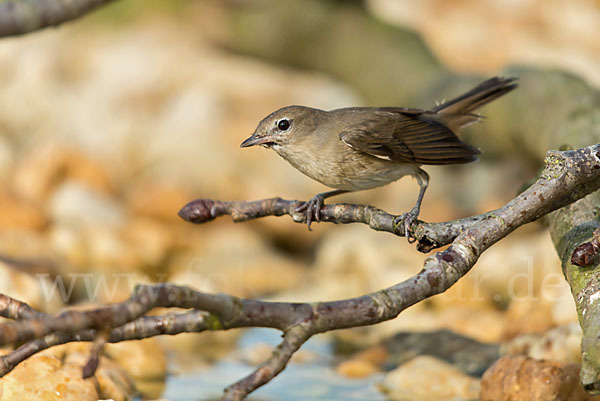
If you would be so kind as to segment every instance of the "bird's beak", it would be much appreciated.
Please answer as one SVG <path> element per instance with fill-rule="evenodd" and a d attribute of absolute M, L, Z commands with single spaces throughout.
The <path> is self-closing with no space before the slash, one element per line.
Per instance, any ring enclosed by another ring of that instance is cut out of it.
<path fill-rule="evenodd" d="M 243 147 L 248 147 L 258 145 L 265 144 L 273 141 L 271 139 L 269 136 L 265 136 L 259 137 L 253 134 L 252 136 L 251 136 L 241 143 L 240 147 L 245 148 Z"/>

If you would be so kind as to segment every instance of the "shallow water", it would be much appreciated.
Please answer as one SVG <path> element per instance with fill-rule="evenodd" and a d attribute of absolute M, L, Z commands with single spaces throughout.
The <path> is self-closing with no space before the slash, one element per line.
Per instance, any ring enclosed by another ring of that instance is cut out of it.
<path fill-rule="evenodd" d="M 376 374 L 364 379 L 350 379 L 337 374 L 332 364 L 333 358 L 330 346 L 325 337 L 318 336 L 305 343 L 302 349 L 318 356 L 305 362 L 293 362 L 277 377 L 271 382 L 254 392 L 248 400 L 274 401 L 279 400 L 293 401 L 298 400 L 321 400 L 325 401 L 360 400 L 384 401 L 385 397 L 376 389 L 376 384 L 382 380 L 383 374 Z M 218 400 L 226 386 L 238 380 L 251 372 L 253 367 L 233 357 L 220 361 L 209 368 L 170 376 L 167 380 L 167 384 L 163 397 L 171 401 L 199 401 Z M 250 329 L 241 338 L 238 344 L 238 350 L 250 349 L 260 344 L 276 345 L 281 339 L 279 331 L 264 329 Z"/>

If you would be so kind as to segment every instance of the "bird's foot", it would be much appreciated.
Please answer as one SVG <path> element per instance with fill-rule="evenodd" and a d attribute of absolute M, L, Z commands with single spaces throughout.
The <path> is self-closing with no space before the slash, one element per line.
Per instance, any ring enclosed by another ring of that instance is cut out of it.
<path fill-rule="evenodd" d="M 412 226 L 417 220 L 418 215 L 420 210 L 415 206 L 411 211 L 395 217 L 393 221 L 393 228 L 395 232 L 401 225 L 403 229 L 404 234 L 407 239 L 409 243 L 414 243 L 417 239 L 414 235 L 412 230 Z"/>
<path fill-rule="evenodd" d="M 321 194 L 317 194 L 307 202 L 303 202 L 298 206 L 296 207 L 295 212 L 305 212 L 306 223 L 308 227 L 309 231 L 311 231 L 311 225 L 313 221 L 313 215 L 315 221 L 319 222 L 321 220 L 321 216 L 320 212 L 322 205 L 323 207 L 325 197 Z"/>

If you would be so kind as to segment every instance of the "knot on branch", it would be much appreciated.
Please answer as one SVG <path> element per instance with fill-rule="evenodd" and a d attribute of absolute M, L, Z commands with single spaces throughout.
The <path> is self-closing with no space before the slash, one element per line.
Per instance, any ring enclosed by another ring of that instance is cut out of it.
<path fill-rule="evenodd" d="M 559 178 L 565 171 L 565 158 L 563 152 L 551 150 L 546 153 L 546 156 L 544 161 L 545 167 L 540 177 L 547 179 L 547 180 Z"/>
<path fill-rule="evenodd" d="M 573 252 L 571 256 L 571 264 L 581 267 L 588 267 L 597 264 L 600 258 L 600 228 L 595 230 L 593 234 L 593 238 L 588 242 L 583 243 L 576 247 Z"/>

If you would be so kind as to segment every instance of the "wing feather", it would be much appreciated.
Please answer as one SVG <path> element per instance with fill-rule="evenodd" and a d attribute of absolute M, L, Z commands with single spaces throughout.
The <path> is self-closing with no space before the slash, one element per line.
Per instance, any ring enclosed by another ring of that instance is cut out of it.
<path fill-rule="evenodd" d="M 480 151 L 476 148 L 461 141 L 452 130 L 420 110 L 386 108 L 369 114 L 359 123 L 346 129 L 339 134 L 341 140 L 353 149 L 369 154 L 376 157 L 397 162 L 437 165 L 469 163 L 476 160 Z"/>

